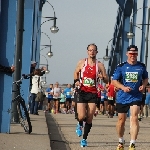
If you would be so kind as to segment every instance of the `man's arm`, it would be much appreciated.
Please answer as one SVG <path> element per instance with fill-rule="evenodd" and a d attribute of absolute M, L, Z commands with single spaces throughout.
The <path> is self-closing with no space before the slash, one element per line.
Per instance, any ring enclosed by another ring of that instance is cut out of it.
<path fill-rule="evenodd" d="M 99 62 L 98 63 L 98 68 L 101 72 L 101 74 L 99 74 L 99 78 L 102 79 L 103 79 L 104 83 L 108 83 L 108 77 L 106 73 L 106 70 L 103 63 Z"/>
<path fill-rule="evenodd" d="M 122 78 L 122 74 L 121 67 L 118 65 L 114 72 L 113 78 L 112 79 L 112 83 L 116 88 L 121 89 L 123 90 L 124 86 L 124 85 L 119 82 L 120 81 L 118 80 Z"/>
<path fill-rule="evenodd" d="M 112 80 L 112 83 L 116 88 L 121 89 L 123 90 L 124 86 L 125 85 L 121 84 L 118 80 Z"/>
<path fill-rule="evenodd" d="M 46 67 L 42 67 L 41 70 L 41 76 L 42 76 L 46 73 L 44 72 L 48 69 Z"/>
<path fill-rule="evenodd" d="M 11 73 L 13 73 L 15 69 L 15 67 L 14 66 L 10 67 L 7 67 L 0 65 L 0 72 Z"/>
<path fill-rule="evenodd" d="M 143 79 L 143 80 L 142 84 L 144 88 L 147 86 L 148 82 L 148 77 L 147 79 Z"/>

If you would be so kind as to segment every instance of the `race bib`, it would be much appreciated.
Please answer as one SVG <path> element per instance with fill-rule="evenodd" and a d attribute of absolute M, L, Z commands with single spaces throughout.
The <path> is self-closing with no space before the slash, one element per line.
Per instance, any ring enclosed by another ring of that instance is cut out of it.
<path fill-rule="evenodd" d="M 125 81 L 128 82 L 138 82 L 138 72 L 126 72 L 125 75 Z"/>
<path fill-rule="evenodd" d="M 104 96 L 101 96 L 101 99 L 104 99 Z"/>
<path fill-rule="evenodd" d="M 67 92 L 66 95 L 71 95 L 71 92 Z"/>
<path fill-rule="evenodd" d="M 84 78 L 83 81 L 83 85 L 86 86 L 90 87 L 95 86 L 95 84 L 94 79 L 88 78 Z"/>
<path fill-rule="evenodd" d="M 108 97 L 108 100 L 113 100 L 113 97 Z"/>

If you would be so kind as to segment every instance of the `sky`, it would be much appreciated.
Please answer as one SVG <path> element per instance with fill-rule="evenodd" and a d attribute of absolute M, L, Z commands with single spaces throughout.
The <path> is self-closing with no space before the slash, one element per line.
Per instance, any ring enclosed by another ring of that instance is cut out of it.
<path fill-rule="evenodd" d="M 112 39 L 114 31 L 114 25 L 115 27 L 118 5 L 115 0 L 56 0 L 48 0 L 54 8 L 56 14 L 57 20 L 56 24 L 59 30 L 56 34 L 51 33 L 50 28 L 53 24 L 53 21 L 48 21 L 41 26 L 41 32 L 45 33 L 50 37 L 52 46 L 52 51 L 54 56 L 50 58 L 46 55 L 49 50 L 50 49 L 46 48 L 39 53 L 45 57 L 41 56 L 40 60 L 40 64 L 46 64 L 46 58 L 48 62 L 50 73 L 46 74 L 46 78 L 47 84 L 58 82 L 61 84 L 73 83 L 74 79 L 73 78 L 73 74 L 78 61 L 82 59 L 87 57 L 86 49 L 88 44 L 92 43 L 96 44 L 98 48 L 98 52 L 97 57 L 100 61 L 104 61 L 102 59 L 105 54 L 105 50 L 107 46 L 109 40 Z M 53 17 L 54 13 L 52 7 L 46 2 L 43 7 L 42 12 L 42 17 Z M 138 47 L 140 47 L 141 37 L 141 30 L 136 29 L 136 37 L 135 39 Z M 48 45 L 50 40 L 45 34 L 41 34 L 41 45 Z M 137 23 L 142 23 L 141 17 L 142 15 L 142 10 L 139 10 L 137 14 Z M 137 8 L 143 7 L 142 1 L 140 0 Z M 104 63 L 106 70 L 108 67 L 108 62 L 105 61 Z M 42 18 L 41 23 L 48 19 Z M 111 41 L 109 47 L 109 49 L 111 45 Z M 42 50 L 43 46 L 41 46 Z"/>

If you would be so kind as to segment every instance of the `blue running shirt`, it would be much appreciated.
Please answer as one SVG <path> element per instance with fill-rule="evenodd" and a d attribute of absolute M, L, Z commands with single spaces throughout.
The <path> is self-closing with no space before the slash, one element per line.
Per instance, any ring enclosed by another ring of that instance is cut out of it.
<path fill-rule="evenodd" d="M 66 88 L 64 91 L 64 93 L 66 97 L 67 98 L 71 98 L 72 96 L 72 89 L 70 88 Z"/>
<path fill-rule="evenodd" d="M 53 92 L 53 89 L 52 88 L 48 88 L 47 87 L 46 92 Z M 54 95 L 48 94 L 47 98 L 53 98 L 53 96 Z"/>
<path fill-rule="evenodd" d="M 103 100 L 107 98 L 106 95 L 106 90 L 103 91 L 101 91 L 101 101 L 105 101 Z"/>
<path fill-rule="evenodd" d="M 131 87 L 129 88 L 133 89 L 129 92 L 124 92 L 124 91 L 120 89 L 117 93 L 116 102 L 119 103 L 126 104 L 130 103 L 134 101 L 141 101 L 142 99 L 142 94 L 139 90 L 139 88 L 141 85 L 143 79 L 147 79 L 148 77 L 148 72 L 146 70 L 145 64 L 142 63 L 138 61 L 135 65 L 131 65 L 127 62 L 122 63 L 118 65 L 115 71 L 113 76 L 113 80 L 117 80 L 122 84 L 127 87 Z"/>

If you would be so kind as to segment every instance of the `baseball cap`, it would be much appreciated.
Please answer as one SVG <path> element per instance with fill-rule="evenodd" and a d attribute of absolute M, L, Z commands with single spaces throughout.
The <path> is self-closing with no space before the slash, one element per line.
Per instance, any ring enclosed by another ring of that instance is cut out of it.
<path fill-rule="evenodd" d="M 31 61 L 31 64 L 37 64 L 37 62 L 35 61 Z"/>
<path fill-rule="evenodd" d="M 133 45 L 129 45 L 131 46 L 128 46 L 127 51 L 138 52 L 138 50 L 137 46 Z"/>

